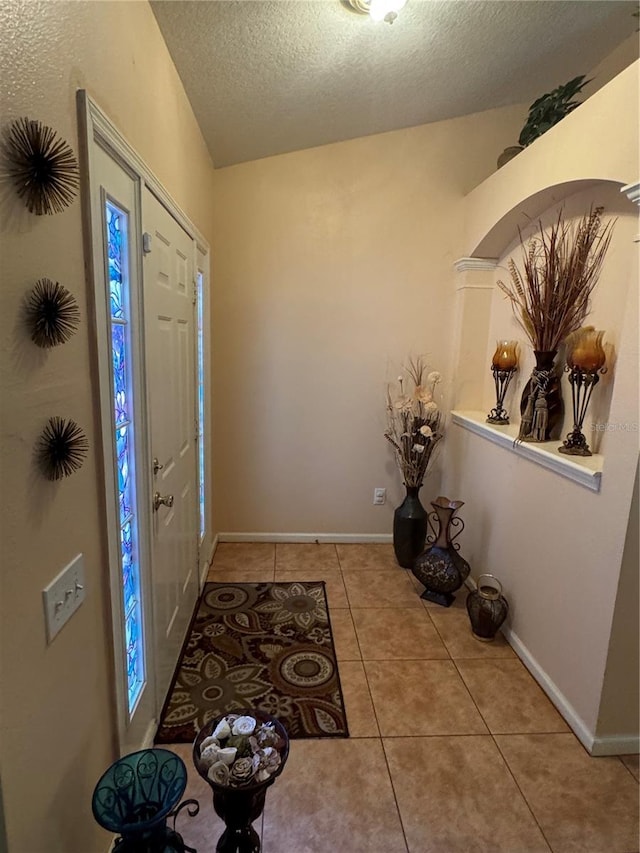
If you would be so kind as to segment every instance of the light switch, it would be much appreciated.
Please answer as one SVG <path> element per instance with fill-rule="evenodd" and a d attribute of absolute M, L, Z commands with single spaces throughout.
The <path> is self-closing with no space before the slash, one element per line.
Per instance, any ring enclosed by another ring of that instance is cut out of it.
<path fill-rule="evenodd" d="M 83 555 L 79 554 L 65 567 L 43 591 L 43 599 L 48 643 L 50 643 L 63 626 L 84 601 L 85 595 L 85 584 Z"/>

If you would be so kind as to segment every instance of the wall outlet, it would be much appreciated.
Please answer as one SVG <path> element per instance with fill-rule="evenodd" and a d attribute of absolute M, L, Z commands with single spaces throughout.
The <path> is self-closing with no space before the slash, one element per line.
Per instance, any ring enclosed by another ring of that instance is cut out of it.
<path fill-rule="evenodd" d="M 386 488 L 375 488 L 374 491 L 373 505 L 381 505 L 385 504 L 386 500 Z"/>
<path fill-rule="evenodd" d="M 56 577 L 43 591 L 43 600 L 48 643 L 50 643 L 63 626 L 83 602 L 85 597 L 85 587 L 83 555 L 79 553 Z"/>

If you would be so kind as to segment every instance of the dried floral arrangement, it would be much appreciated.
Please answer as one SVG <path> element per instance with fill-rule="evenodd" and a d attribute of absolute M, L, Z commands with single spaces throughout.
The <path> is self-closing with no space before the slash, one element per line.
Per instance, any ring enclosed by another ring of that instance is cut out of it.
<path fill-rule="evenodd" d="M 441 413 L 434 397 L 436 387 L 441 380 L 440 374 L 435 371 L 428 372 L 423 356 L 409 359 L 408 365 L 403 368 L 403 375 L 398 376 L 397 386 L 389 385 L 387 389 L 387 427 L 384 436 L 394 448 L 396 461 L 403 475 L 405 485 L 409 487 L 418 487 L 422 485 L 437 442 L 442 438 L 441 423 Z"/>
<path fill-rule="evenodd" d="M 226 787 L 240 787 L 266 781 L 275 774 L 282 762 L 281 750 L 286 746 L 272 722 L 259 723 L 253 716 L 246 715 L 228 714 L 220 720 L 210 736 L 206 737 L 200 744 L 199 760 L 208 779 L 214 784 Z"/>
<path fill-rule="evenodd" d="M 601 218 L 603 207 L 592 207 L 588 213 L 575 222 L 566 222 L 562 209 L 547 232 L 540 220 L 538 233 L 525 243 L 519 230 L 523 253 L 521 273 L 512 257 L 508 263 L 511 280 L 507 283 L 498 280 L 498 285 L 510 300 L 516 319 L 528 337 L 535 351 L 552 353 L 568 335 L 581 327 L 590 309 L 591 294 L 597 283 L 610 241 L 614 222 L 603 225 Z"/>

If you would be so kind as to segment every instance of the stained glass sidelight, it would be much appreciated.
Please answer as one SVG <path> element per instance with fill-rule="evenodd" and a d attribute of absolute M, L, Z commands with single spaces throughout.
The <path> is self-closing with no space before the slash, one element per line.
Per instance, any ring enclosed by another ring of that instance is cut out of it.
<path fill-rule="evenodd" d="M 129 712 L 132 713 L 144 683 L 144 654 L 139 561 L 137 544 L 138 538 L 137 521 L 135 513 L 135 497 L 133 445 L 133 427 L 131 365 L 131 335 L 129 322 L 128 263 L 127 229 L 129 216 L 110 201 L 106 201 L 106 231 L 108 258 L 114 411 L 114 443 L 116 460 L 120 532 L 120 555 L 122 578 L 125 646 Z"/>
<path fill-rule="evenodd" d="M 197 359 L 198 381 L 198 435 L 199 439 L 198 446 L 199 488 L 200 532 L 200 541 L 204 538 L 206 529 L 205 520 L 205 468 L 204 445 L 204 343 L 203 314 L 203 275 L 199 271 L 197 279 Z"/>

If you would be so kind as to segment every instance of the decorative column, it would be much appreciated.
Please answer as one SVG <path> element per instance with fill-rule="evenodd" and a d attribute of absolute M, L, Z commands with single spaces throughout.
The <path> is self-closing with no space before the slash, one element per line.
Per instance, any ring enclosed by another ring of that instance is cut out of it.
<path fill-rule="evenodd" d="M 471 257 L 457 260 L 454 265 L 458 274 L 456 278 L 456 306 L 454 332 L 453 374 L 455 386 L 452 408 L 459 410 L 478 410 L 482 408 L 484 387 L 487 380 L 487 345 L 494 286 L 494 275 L 498 260 L 493 258 L 477 258 Z"/>

